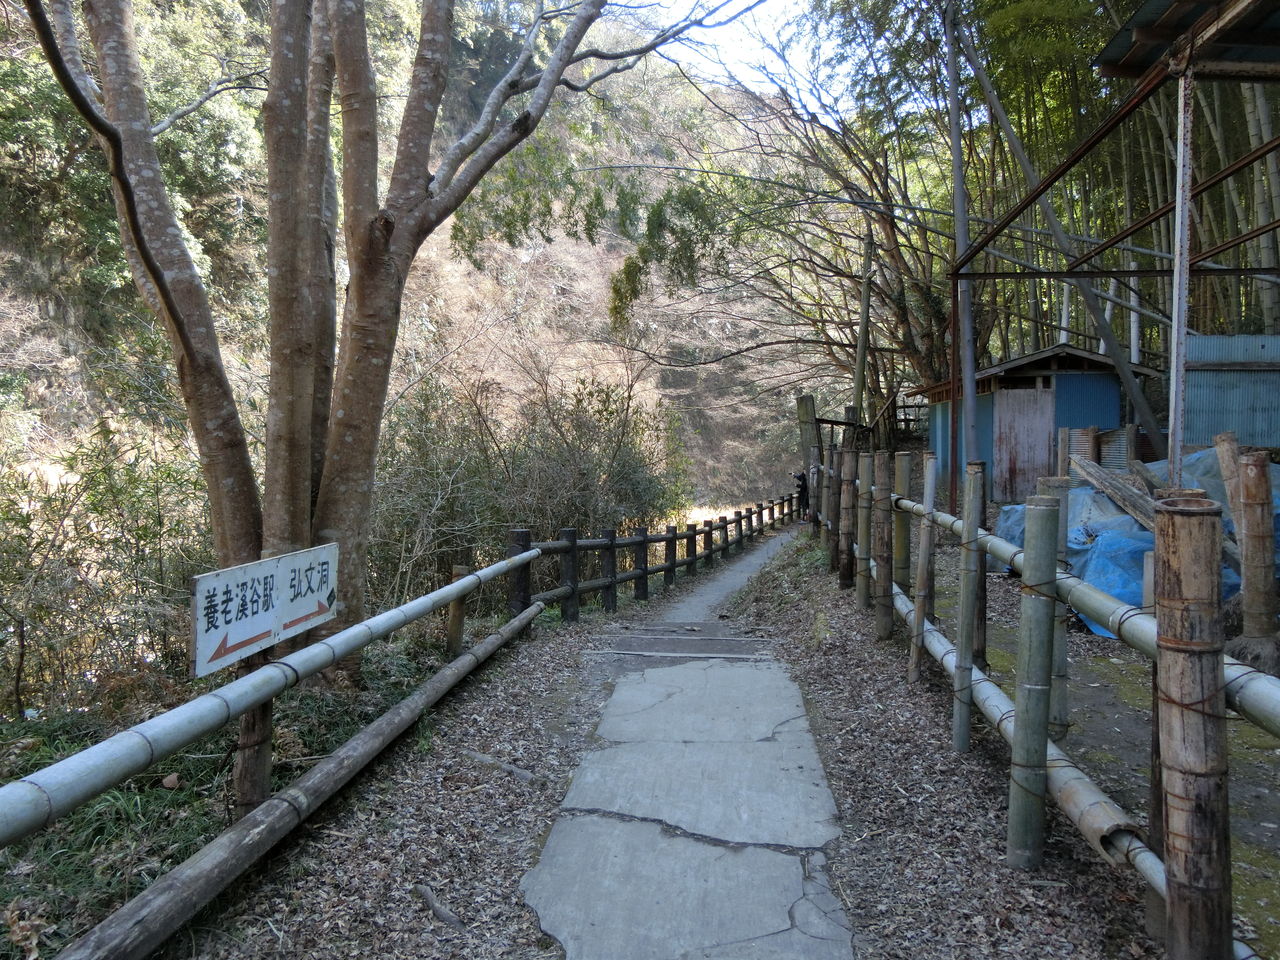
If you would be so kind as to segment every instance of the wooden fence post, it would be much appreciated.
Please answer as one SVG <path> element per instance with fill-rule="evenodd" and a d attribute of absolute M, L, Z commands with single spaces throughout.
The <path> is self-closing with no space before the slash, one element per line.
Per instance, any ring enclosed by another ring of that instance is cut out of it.
<path fill-rule="evenodd" d="M 873 495 L 872 491 L 873 455 L 870 451 L 859 454 L 858 471 L 856 480 L 859 497 L 857 527 L 857 565 L 855 595 L 855 604 L 859 607 L 868 609 L 871 605 L 871 576 L 870 572 L 872 512 Z"/>
<path fill-rule="evenodd" d="M 736 552 L 741 552 L 745 548 L 743 518 L 743 511 L 739 509 L 734 511 L 733 519 L 734 531 L 734 542 L 737 548 Z"/>
<path fill-rule="evenodd" d="M 910 593 L 911 572 L 910 567 L 910 514 L 896 509 L 893 513 L 893 578 L 905 593 Z M 905 498 L 909 498 L 913 455 L 909 452 L 897 452 L 894 459 L 894 493 Z"/>
<path fill-rule="evenodd" d="M 1066 737 L 1070 726 L 1069 666 L 1067 642 L 1067 623 L 1071 614 L 1067 605 L 1059 600 L 1055 604 L 1051 689 L 1050 696 L 1049 737 L 1055 741 Z M 1037 480 L 1037 491 L 1039 495 L 1056 497 L 1059 502 L 1059 521 L 1056 560 L 1060 565 L 1066 562 L 1069 503 L 1068 497 L 1071 486 L 1070 478 L 1054 477 L 1044 477 Z"/>
<path fill-rule="evenodd" d="M 685 556 L 688 575 L 693 576 L 697 574 L 697 556 L 698 528 L 696 522 L 687 522 L 685 529 Z"/>
<path fill-rule="evenodd" d="M 984 481 L 981 461 L 970 461 L 966 466 L 963 492 L 961 562 L 957 620 L 956 665 L 953 677 L 953 707 L 952 728 L 953 750 L 963 753 L 970 749 L 973 651 L 976 632 L 978 563 L 979 551 L 978 542 L 983 496 L 982 485 Z"/>
<path fill-rule="evenodd" d="M 664 541 L 664 563 L 665 569 L 663 575 L 664 588 L 674 585 L 676 577 L 677 553 L 677 529 L 675 525 L 667 525 Z"/>
<path fill-rule="evenodd" d="M 249 815 L 271 795 L 273 717 L 274 699 L 266 702 L 242 714 L 240 718 L 236 751 L 233 766 L 233 778 L 237 820 Z M 268 651 L 263 651 L 246 658 L 237 668 L 237 672 L 243 676 L 265 665 L 270 655 Z"/>
<path fill-rule="evenodd" d="M 815 541 L 819 539 L 821 531 L 821 515 L 822 497 L 824 481 L 821 460 L 821 446 L 812 446 L 810 453 L 811 465 L 809 471 L 809 492 L 811 535 Z"/>
<path fill-rule="evenodd" d="M 1156 503 L 1156 610 L 1160 692 L 1159 719 L 1164 789 L 1164 839 L 1167 886 L 1167 955 L 1172 960 L 1227 960 L 1232 956 L 1231 881 L 1223 645 L 1220 603 L 1221 555 L 1220 505 L 1209 500 L 1171 499 Z"/>
<path fill-rule="evenodd" d="M 835 572 L 839 571 L 841 546 L 840 535 L 840 522 L 842 514 L 841 494 L 843 489 L 842 476 L 842 467 L 847 452 L 833 448 L 832 452 L 830 485 L 831 489 L 828 552 L 828 572 Z"/>
<path fill-rule="evenodd" d="M 714 564 L 714 556 L 713 541 L 714 539 L 713 520 L 709 518 L 704 520 L 702 538 L 703 538 L 704 568 L 711 568 Z"/>
<path fill-rule="evenodd" d="M 777 521 L 776 500 L 771 498 L 768 503 L 768 520 L 770 529 L 777 529 Z M 763 520 L 763 512 L 762 514 L 762 522 Z"/>
<path fill-rule="evenodd" d="M 756 513 L 755 509 L 750 509 L 745 513 L 746 529 L 746 535 L 748 539 L 754 542 L 760 531 L 755 521 Z"/>
<path fill-rule="evenodd" d="M 1058 501 L 1055 497 L 1029 497 L 1026 507 L 1026 544 L 1023 561 L 1021 616 L 1016 669 L 1015 724 L 1011 764 L 1006 861 L 1011 867 L 1027 870 L 1041 865 L 1045 845 L 1046 817 L 1048 725 L 1055 593 L 1057 567 Z"/>
<path fill-rule="evenodd" d="M 729 526 L 727 517 L 722 515 L 717 518 L 716 526 L 721 530 L 721 541 L 718 548 L 721 558 L 724 559 L 727 555 L 729 547 Z"/>
<path fill-rule="evenodd" d="M 568 549 L 560 555 L 560 587 L 570 587 L 569 594 L 560 601 L 561 618 L 565 622 L 575 622 L 579 619 L 577 528 L 561 528 L 558 540 L 569 542 Z"/>
<path fill-rule="evenodd" d="M 608 579 L 608 583 L 602 588 L 602 605 L 605 612 L 617 612 L 617 551 L 616 542 L 617 536 L 616 529 L 607 529 L 602 536 L 608 541 L 607 545 L 602 551 L 601 556 L 602 576 Z"/>
<path fill-rule="evenodd" d="M 892 599 L 892 537 L 893 533 L 891 497 L 892 491 L 889 452 L 880 451 L 875 454 L 874 479 L 875 512 L 874 549 L 876 566 L 875 587 L 875 621 L 877 638 L 882 642 L 891 639 L 894 620 L 894 611 Z"/>
<path fill-rule="evenodd" d="M 834 463 L 837 450 L 835 444 L 830 444 L 827 449 L 827 453 L 822 466 L 822 487 L 820 541 L 823 547 L 829 549 L 832 532 L 832 522 L 835 485 L 832 481 L 832 467 Z"/>
<path fill-rule="evenodd" d="M 1057 432 L 1057 448 L 1056 452 L 1057 462 L 1057 475 L 1061 477 L 1069 477 L 1070 465 L 1070 428 L 1060 427 Z"/>
<path fill-rule="evenodd" d="M 446 650 L 452 660 L 462 653 L 464 632 L 465 614 L 465 597 L 460 597 L 451 601 L 448 606 L 446 629 Z M 471 573 L 470 569 L 464 565 L 452 565 L 452 581 L 456 582 Z"/>
<path fill-rule="evenodd" d="M 840 564 L 839 569 L 839 589 L 852 589 L 855 578 L 856 501 L 855 492 L 856 456 L 853 450 L 846 450 L 842 459 L 841 480 L 841 509 L 839 527 Z"/>
<path fill-rule="evenodd" d="M 510 617 L 515 617 L 531 605 L 531 565 L 526 564 L 510 573 L 508 579 L 508 612 Z M 529 529 L 513 528 L 509 535 L 508 557 L 516 556 L 526 552 L 531 548 L 532 534 Z"/>
<path fill-rule="evenodd" d="M 647 601 L 649 597 L 648 586 L 648 530 L 645 526 L 634 531 L 633 535 L 639 538 L 639 542 L 633 546 L 633 568 L 642 572 L 633 582 L 633 596 L 636 601 Z"/>
<path fill-rule="evenodd" d="M 1241 455 L 1239 463 L 1240 510 L 1237 516 L 1237 540 L 1241 550 L 1242 600 L 1243 612 L 1242 639 L 1271 641 L 1276 631 L 1276 603 L 1273 513 L 1269 455 L 1264 450 Z"/>

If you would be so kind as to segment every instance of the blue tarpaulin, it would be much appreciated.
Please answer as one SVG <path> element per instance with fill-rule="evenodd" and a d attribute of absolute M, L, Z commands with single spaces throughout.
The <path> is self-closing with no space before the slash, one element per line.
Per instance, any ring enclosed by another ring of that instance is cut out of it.
<path fill-rule="evenodd" d="M 1069 492 L 1067 558 L 1071 572 L 1086 582 L 1130 605 L 1141 606 L 1143 554 L 1154 549 L 1154 535 L 1112 502 L 1105 494 L 1085 485 Z M 1183 460 L 1183 487 L 1205 489 L 1208 497 L 1222 503 L 1226 502 L 1225 487 L 1221 477 L 1216 451 L 1209 449 L 1189 456 Z M 1017 505 L 1002 508 L 994 534 L 1021 547 L 1025 539 L 1025 506 Z M 1224 566 L 1222 576 L 1223 600 L 1234 596 L 1240 589 L 1240 576 L 1232 569 Z M 1280 466 L 1271 465 L 1273 513 L 1280 522 L 1280 505 L 1275 492 L 1280 484 Z M 1147 465 L 1163 481 L 1167 481 L 1167 462 Z M 1109 631 L 1086 618 L 1081 617 L 1096 635 L 1113 636 Z M 1233 528 L 1224 510 L 1224 528 L 1230 532 Z"/>

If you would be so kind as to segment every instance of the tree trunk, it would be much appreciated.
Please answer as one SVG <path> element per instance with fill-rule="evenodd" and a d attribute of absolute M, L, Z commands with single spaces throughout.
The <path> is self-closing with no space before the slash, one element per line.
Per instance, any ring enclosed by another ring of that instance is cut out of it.
<path fill-rule="evenodd" d="M 124 244 L 137 287 L 164 323 L 174 352 L 179 385 L 187 410 L 208 492 L 219 563 L 230 566 L 259 558 L 261 546 L 261 508 L 244 430 L 224 368 L 207 293 L 184 241 L 182 228 L 170 203 L 152 134 L 130 0 L 91 0 L 85 4 L 86 19 L 99 66 L 106 117 L 118 130 L 123 149 L 124 173 L 131 186 L 139 231 L 172 294 L 172 308 L 166 306 L 129 227 L 134 212 L 121 184 L 113 179 L 113 191 Z"/>

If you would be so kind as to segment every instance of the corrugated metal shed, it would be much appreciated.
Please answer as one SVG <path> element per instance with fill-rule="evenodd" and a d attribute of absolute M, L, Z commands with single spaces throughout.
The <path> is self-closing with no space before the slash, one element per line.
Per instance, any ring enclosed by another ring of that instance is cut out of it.
<path fill-rule="evenodd" d="M 978 452 L 971 458 L 961 449 L 959 460 L 980 459 L 987 463 L 989 495 L 1000 501 L 1020 500 L 1034 493 L 1035 479 L 1056 473 L 1057 429 L 1092 427 L 1105 431 L 1120 427 L 1123 407 L 1120 383 L 1109 358 L 1066 344 L 1058 344 L 1037 352 L 1014 358 L 978 372 Z M 922 390 L 930 400 L 929 446 L 938 455 L 941 476 L 950 475 L 950 384 L 945 382 Z M 1157 371 L 1136 365 L 1133 370 L 1142 376 L 1154 376 Z"/>
<path fill-rule="evenodd" d="M 1241 444 L 1280 448 L 1280 335 L 1235 335 L 1231 336 L 1194 336 L 1187 339 L 1187 369 L 1184 443 L 1202 447 L 1212 444 L 1215 434 L 1233 430 Z"/>
<path fill-rule="evenodd" d="M 1080 428 L 1094 426 L 1102 430 L 1111 430 L 1121 425 L 1121 387 L 1115 374 L 1106 372 L 1082 372 L 1074 373 L 1062 372 L 1055 377 L 1056 395 L 1055 399 L 1057 427 Z"/>

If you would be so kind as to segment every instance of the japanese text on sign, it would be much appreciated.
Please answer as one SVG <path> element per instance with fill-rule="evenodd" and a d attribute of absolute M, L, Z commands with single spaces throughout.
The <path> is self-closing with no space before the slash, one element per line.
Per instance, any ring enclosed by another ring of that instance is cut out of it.
<path fill-rule="evenodd" d="M 195 676 L 205 675 L 324 622 L 335 616 L 337 545 L 329 544 L 196 577 L 193 595 L 193 664 Z"/>

